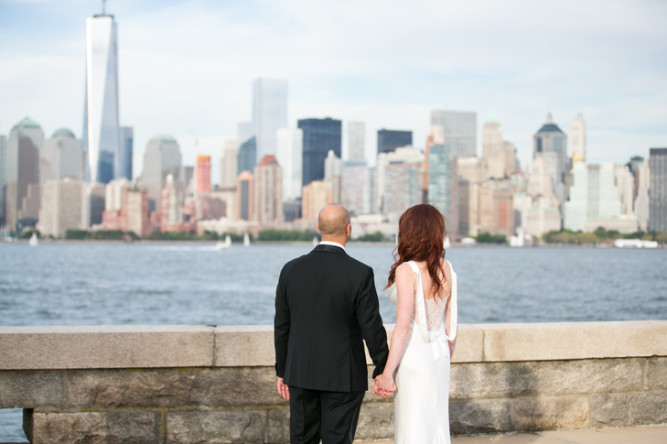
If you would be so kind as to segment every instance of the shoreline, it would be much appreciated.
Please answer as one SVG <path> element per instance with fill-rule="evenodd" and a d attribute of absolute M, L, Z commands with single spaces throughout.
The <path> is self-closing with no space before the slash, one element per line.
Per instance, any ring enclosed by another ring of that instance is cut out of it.
<path fill-rule="evenodd" d="M 519 247 L 514 247 L 507 244 L 481 243 L 470 245 L 464 245 L 461 243 L 454 243 L 448 248 L 510 248 L 514 249 L 549 248 L 555 249 L 570 248 L 599 249 L 640 250 L 660 250 L 667 249 L 667 245 L 659 244 L 657 248 L 647 248 L 627 247 L 621 248 L 615 247 L 613 241 L 608 243 L 590 244 L 542 244 Z M 157 244 L 182 245 L 208 245 L 215 246 L 218 241 L 212 240 L 162 240 L 142 239 L 133 241 L 117 240 L 93 239 L 88 240 L 70 239 L 39 239 L 39 243 L 50 244 L 130 244 L 144 245 Z M 250 245 L 312 245 L 311 241 L 255 241 Z M 352 240 L 348 242 L 348 246 L 362 246 L 393 247 L 397 244 L 393 242 L 379 242 L 357 241 Z M 29 239 L 17 239 L 10 241 L 0 242 L 0 245 L 7 244 L 28 244 Z M 240 246 L 243 242 L 233 242 L 232 245 Z"/>

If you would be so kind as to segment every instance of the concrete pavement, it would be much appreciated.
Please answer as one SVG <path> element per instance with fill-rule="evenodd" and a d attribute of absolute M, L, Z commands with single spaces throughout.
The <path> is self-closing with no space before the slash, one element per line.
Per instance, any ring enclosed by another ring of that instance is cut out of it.
<path fill-rule="evenodd" d="M 667 444 L 667 425 L 657 426 L 629 427 L 625 428 L 590 429 L 561 431 L 546 431 L 526 433 L 455 437 L 452 440 L 452 444 Z M 380 441 L 372 444 L 392 444 L 392 441 Z M 359 444 L 371 444 L 364 442 Z"/>

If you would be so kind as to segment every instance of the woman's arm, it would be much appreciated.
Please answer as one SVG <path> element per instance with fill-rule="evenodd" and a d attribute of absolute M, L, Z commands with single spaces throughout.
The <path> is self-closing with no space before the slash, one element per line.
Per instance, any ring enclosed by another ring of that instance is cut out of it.
<path fill-rule="evenodd" d="M 457 336 L 457 284 L 451 264 L 447 262 L 445 266 L 446 266 L 449 272 L 447 277 L 448 277 L 451 287 L 450 297 L 448 299 L 445 309 L 445 333 L 450 340 L 448 342 L 450 353 L 450 361 L 454 352 Z"/>
<path fill-rule="evenodd" d="M 382 395 L 383 392 L 391 394 L 396 389 L 394 381 L 394 374 L 399 364 L 405 348 L 410 331 L 410 327 L 414 305 L 414 297 L 416 285 L 415 275 L 409 264 L 405 263 L 398 267 L 396 271 L 397 307 L 397 317 L 395 326 L 392 334 L 389 354 L 386 365 L 382 374 L 376 378 L 376 386 L 373 393 Z"/>

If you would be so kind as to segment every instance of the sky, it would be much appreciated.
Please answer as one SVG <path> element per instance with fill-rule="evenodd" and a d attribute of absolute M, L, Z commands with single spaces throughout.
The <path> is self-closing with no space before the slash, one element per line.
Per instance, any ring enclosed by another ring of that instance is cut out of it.
<path fill-rule="evenodd" d="M 224 141 L 236 139 L 237 123 L 251 119 L 252 81 L 260 77 L 287 78 L 289 87 L 288 125 L 296 129 L 298 119 L 332 117 L 343 121 L 344 138 L 343 158 L 346 154 L 346 121 L 365 121 L 367 159 L 374 165 L 377 129 L 413 130 L 413 145 L 422 149 L 430 129 L 431 110 L 475 111 L 477 115 L 479 155 L 483 122 L 496 119 L 502 126 L 503 138 L 515 144 L 523 167 L 532 157 L 533 137 L 550 113 L 563 131 L 569 134 L 572 121 L 580 112 L 586 121 L 588 162 L 626 163 L 633 154 L 648 157 L 650 147 L 667 147 L 667 2 L 662 0 L 580 0 L 574 1 L 496 0 L 357 0 L 353 1 L 259 0 L 228 1 L 200 0 L 107 0 L 106 12 L 115 16 L 118 30 L 120 124 L 135 128 L 134 175 L 140 176 L 146 144 L 155 135 L 170 134 L 178 139 L 185 164 L 193 165 L 197 154 L 212 154 L 214 183 Z M 47 137 L 60 128 L 70 128 L 80 138 L 82 132 L 85 71 L 85 19 L 102 11 L 102 0 L 0 0 L 0 134 L 8 134 L 13 126 L 27 116 L 40 123 Z"/>

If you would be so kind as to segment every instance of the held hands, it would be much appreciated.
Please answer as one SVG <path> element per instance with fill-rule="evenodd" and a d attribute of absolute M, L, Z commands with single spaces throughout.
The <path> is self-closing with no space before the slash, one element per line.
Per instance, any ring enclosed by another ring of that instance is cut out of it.
<path fill-rule="evenodd" d="M 375 378 L 375 383 L 372 394 L 374 395 L 378 395 L 386 399 L 387 398 L 392 397 L 396 390 L 396 386 L 392 376 L 383 374 L 381 374 Z"/>
<path fill-rule="evenodd" d="M 277 382 L 277 389 L 280 396 L 285 399 L 288 400 L 290 399 L 289 392 L 289 388 L 285 383 L 284 385 L 283 378 L 278 377 Z"/>

